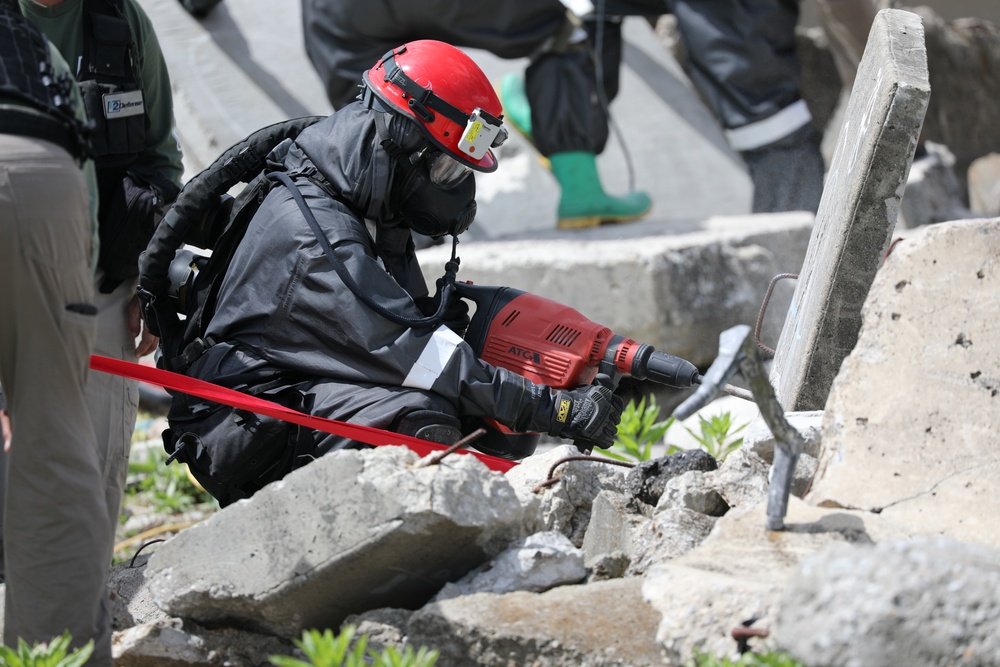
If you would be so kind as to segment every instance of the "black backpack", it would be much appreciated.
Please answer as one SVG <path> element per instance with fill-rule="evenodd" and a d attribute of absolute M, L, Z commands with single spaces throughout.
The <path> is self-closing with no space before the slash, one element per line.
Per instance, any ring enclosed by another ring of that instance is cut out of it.
<path fill-rule="evenodd" d="M 203 334 L 214 313 L 219 288 L 228 266 L 254 214 L 276 181 L 266 177 L 270 168 L 281 169 L 281 165 L 268 163 L 267 157 L 282 141 L 294 139 L 301 131 L 326 117 L 312 116 L 283 121 L 258 130 L 222 153 L 211 165 L 187 182 L 155 231 L 149 244 L 140 257 L 138 294 L 146 327 L 161 339 L 158 367 L 182 373 L 213 343 Z M 248 184 L 235 198 L 227 193 L 239 182 Z M 184 247 L 192 246 L 211 252 L 207 258 Z"/>

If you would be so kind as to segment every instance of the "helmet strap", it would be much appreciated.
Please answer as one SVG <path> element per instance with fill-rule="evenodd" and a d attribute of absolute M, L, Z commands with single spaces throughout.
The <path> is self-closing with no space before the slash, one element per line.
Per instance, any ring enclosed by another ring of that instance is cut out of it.
<path fill-rule="evenodd" d="M 380 217 L 381 207 L 388 194 L 391 170 L 389 162 L 390 158 L 398 162 L 406 160 L 406 155 L 402 148 L 391 136 L 386 121 L 386 113 L 372 109 L 377 136 L 376 141 L 382 150 L 373 150 L 372 165 L 372 185 L 367 216 L 373 218 Z"/>
<path fill-rule="evenodd" d="M 395 61 L 396 56 L 406 52 L 405 46 L 397 50 L 391 50 L 384 55 L 381 62 L 384 70 L 384 80 L 403 90 L 406 95 L 408 105 L 415 114 L 427 124 L 434 120 L 433 112 L 440 113 L 463 128 L 468 121 L 468 115 L 435 94 L 429 89 L 421 86 L 411 78 L 405 72 Z"/>

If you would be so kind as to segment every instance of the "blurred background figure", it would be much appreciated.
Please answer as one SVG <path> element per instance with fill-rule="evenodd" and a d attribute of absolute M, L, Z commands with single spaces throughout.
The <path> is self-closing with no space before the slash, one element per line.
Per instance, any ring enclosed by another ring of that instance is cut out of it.
<path fill-rule="evenodd" d="M 533 115 L 516 113 L 528 107 L 524 101 L 505 111 L 518 129 L 530 136 L 540 152 L 547 157 L 561 189 L 556 226 L 566 229 L 593 227 L 606 222 L 623 222 L 644 216 L 653 206 L 648 194 L 636 190 L 616 197 L 604 191 L 595 159 L 604 149 L 608 138 L 607 112 L 596 86 L 594 51 L 579 16 L 557 0 L 391 0 L 378 12 L 363 0 L 303 0 L 302 8 L 305 43 L 308 56 L 323 81 L 331 104 L 338 109 L 357 97 L 359 77 L 388 50 L 401 43 L 421 39 L 435 39 L 461 47 L 483 49 L 503 58 L 531 58 L 532 81 L 540 82 L 528 91 L 526 100 L 536 109 Z"/>
<path fill-rule="evenodd" d="M 810 125 L 812 118 L 800 92 L 800 65 L 795 45 L 795 29 L 799 19 L 799 0 L 586 0 L 544 1 L 510 0 L 498 3 L 423 0 L 393 3 L 392 11 L 372 12 L 361 1 L 303 0 L 303 25 L 307 54 L 324 83 L 330 102 L 336 109 L 357 96 L 356 77 L 395 42 L 421 38 L 441 39 L 462 47 L 484 49 L 502 58 L 530 58 L 524 75 L 508 74 L 498 84 L 507 119 L 545 156 L 562 190 L 556 218 L 559 228 L 582 228 L 635 219 L 648 213 L 652 203 L 643 191 L 614 196 L 605 192 L 597 172 L 596 157 L 605 149 L 610 119 L 608 108 L 618 92 L 622 53 L 622 17 L 673 14 L 690 66 L 691 79 L 725 131 L 726 139 L 745 162 L 754 187 L 752 212 L 800 210 L 817 211 L 825 168 L 820 148 L 821 134 Z M 839 61 L 852 80 L 874 13 L 873 0 L 823 0 L 824 24 L 833 34 Z"/>

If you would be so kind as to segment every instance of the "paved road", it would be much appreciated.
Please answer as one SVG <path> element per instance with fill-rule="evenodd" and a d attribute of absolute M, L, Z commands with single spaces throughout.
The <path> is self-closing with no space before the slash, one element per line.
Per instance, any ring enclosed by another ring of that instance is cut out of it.
<path fill-rule="evenodd" d="M 502 148 L 500 169 L 494 174 L 478 176 L 480 214 L 463 241 L 521 237 L 555 238 L 568 234 L 633 236 L 698 230 L 709 216 L 746 214 L 750 209 L 751 187 L 742 164 L 727 146 L 713 117 L 693 92 L 689 82 L 642 18 L 625 20 L 626 47 L 620 94 L 610 108 L 621 140 L 612 139 L 598 163 L 608 192 L 624 192 L 632 177 L 636 186 L 649 192 L 655 201 L 652 213 L 643 222 L 579 232 L 557 231 L 554 222 L 559 188 L 531 145 L 517 134 Z M 291 117 L 328 113 L 332 110 L 303 48 L 298 0 L 230 0 L 219 5 L 201 22 L 188 15 L 176 0 L 139 0 L 154 22 L 174 82 L 177 122 L 189 176 L 204 168 L 225 148 L 260 127 Z M 503 60 L 481 51 L 468 51 L 495 81 L 505 72 L 524 69 L 525 60 Z"/>

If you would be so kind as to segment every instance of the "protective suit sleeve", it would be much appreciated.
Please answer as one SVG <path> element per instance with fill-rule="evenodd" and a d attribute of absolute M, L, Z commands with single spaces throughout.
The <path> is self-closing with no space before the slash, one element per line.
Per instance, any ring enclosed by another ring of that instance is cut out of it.
<path fill-rule="evenodd" d="M 149 18 L 137 2 L 127 2 L 124 6 L 127 21 L 135 34 L 136 43 L 140 45 L 138 57 L 138 75 L 142 85 L 149 122 L 146 132 L 146 148 L 138 159 L 138 164 L 157 171 L 179 187 L 184 169 L 179 141 L 175 132 L 173 102 L 170 77 L 156 33 Z"/>

